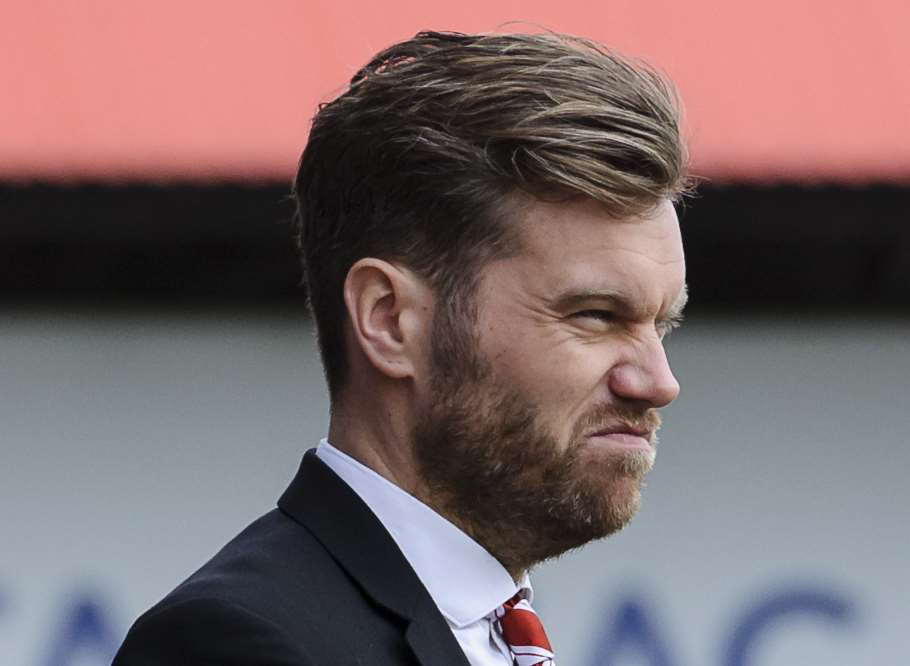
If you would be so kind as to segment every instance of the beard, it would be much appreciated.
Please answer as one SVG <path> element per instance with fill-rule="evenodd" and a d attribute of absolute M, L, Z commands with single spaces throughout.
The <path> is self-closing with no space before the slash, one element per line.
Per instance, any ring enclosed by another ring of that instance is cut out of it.
<path fill-rule="evenodd" d="M 441 349 L 434 349 L 434 372 L 431 384 L 432 403 L 424 406 L 414 432 L 415 456 L 424 490 L 419 498 L 454 523 L 495 556 L 513 576 L 534 565 L 622 529 L 638 510 L 643 479 L 654 463 L 656 436 L 649 451 L 599 448 L 588 441 L 589 434 L 608 424 L 624 423 L 656 433 L 661 421 L 655 409 L 637 409 L 627 405 L 598 406 L 585 414 L 573 426 L 567 447 L 547 426 L 537 405 L 512 384 L 496 374 L 491 364 L 474 351 L 467 357 L 462 337 L 460 363 Z M 445 362 L 436 362 L 442 353 Z"/>

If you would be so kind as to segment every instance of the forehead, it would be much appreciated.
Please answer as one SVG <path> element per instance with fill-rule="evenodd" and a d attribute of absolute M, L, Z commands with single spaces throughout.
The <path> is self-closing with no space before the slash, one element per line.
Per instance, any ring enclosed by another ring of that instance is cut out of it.
<path fill-rule="evenodd" d="M 521 274 L 521 282 L 531 291 L 547 296 L 555 292 L 574 289 L 594 291 L 615 292 L 630 299 L 665 302 L 672 301 L 682 292 L 685 282 L 685 263 L 678 219 L 673 205 L 667 200 L 646 215 L 621 219 L 612 218 L 594 201 L 578 201 L 562 203 L 529 203 L 517 217 L 517 230 L 522 249 L 512 267 Z"/>

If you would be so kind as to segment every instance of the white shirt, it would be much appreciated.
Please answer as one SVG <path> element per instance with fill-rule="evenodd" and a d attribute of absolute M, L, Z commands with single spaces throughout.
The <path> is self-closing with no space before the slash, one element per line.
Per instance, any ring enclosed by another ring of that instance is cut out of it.
<path fill-rule="evenodd" d="M 518 586 L 500 563 L 481 546 L 453 524 L 424 504 L 374 471 L 322 440 L 316 450 L 316 455 L 356 492 L 374 513 L 390 534 L 438 607 L 472 666 L 511 666 L 513 662 L 510 652 L 496 626 L 494 612 L 504 602 L 520 591 L 531 602 L 532 590 L 526 573 Z"/>

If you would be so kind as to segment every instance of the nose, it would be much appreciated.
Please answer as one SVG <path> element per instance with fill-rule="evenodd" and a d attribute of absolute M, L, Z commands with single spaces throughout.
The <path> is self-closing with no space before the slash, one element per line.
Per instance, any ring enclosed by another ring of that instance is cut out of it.
<path fill-rule="evenodd" d="M 641 345 L 632 352 L 629 357 L 616 365 L 611 369 L 609 377 L 609 387 L 612 393 L 618 397 L 633 401 L 647 402 L 653 408 L 663 407 L 671 403 L 679 394 L 680 386 L 671 369 L 662 342 L 656 337 L 646 341 L 642 341 Z"/>

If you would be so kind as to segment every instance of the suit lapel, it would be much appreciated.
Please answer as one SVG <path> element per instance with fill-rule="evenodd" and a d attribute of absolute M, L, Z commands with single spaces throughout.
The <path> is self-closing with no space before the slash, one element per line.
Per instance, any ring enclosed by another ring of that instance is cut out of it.
<path fill-rule="evenodd" d="M 420 662 L 425 665 L 444 666 L 469 666 L 466 657 L 455 639 L 449 626 L 427 593 L 423 609 L 417 606 L 406 631 L 405 638 Z"/>
<path fill-rule="evenodd" d="M 436 607 L 437 606 L 427 593 L 426 598 L 427 603 L 424 608 L 415 608 L 415 612 L 405 634 L 405 639 L 411 647 L 421 664 L 432 664 L 436 666 L 468 666 L 468 661 L 445 619 Z"/>
<path fill-rule="evenodd" d="M 426 666 L 468 666 L 468 662 L 445 620 L 395 542 L 369 508 L 351 488 L 339 478 L 311 450 L 306 453 L 296 476 L 278 502 L 280 508 L 314 535 L 374 602 L 398 616 L 407 623 L 405 638 L 422 664 Z"/>

